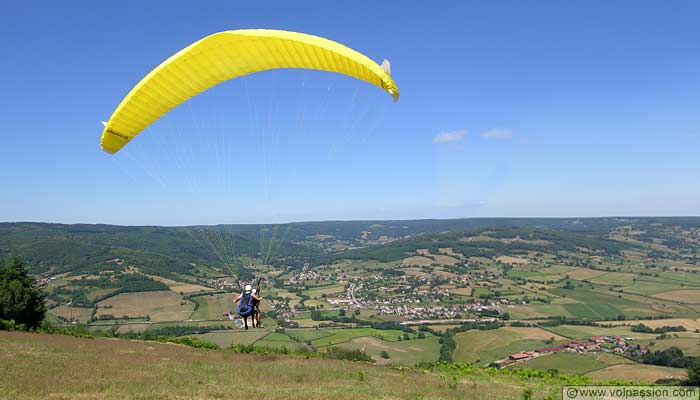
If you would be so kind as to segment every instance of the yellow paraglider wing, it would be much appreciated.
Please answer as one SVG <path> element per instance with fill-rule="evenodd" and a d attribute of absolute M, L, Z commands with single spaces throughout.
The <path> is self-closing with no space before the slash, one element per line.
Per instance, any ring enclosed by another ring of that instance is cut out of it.
<path fill-rule="evenodd" d="M 201 39 L 173 55 L 153 70 L 136 85 L 121 102 L 105 125 L 101 139 L 102 149 L 109 153 L 117 152 L 144 129 L 177 105 L 221 82 L 251 73 L 278 68 L 298 68 L 320 70 L 341 73 L 373 84 L 387 91 L 396 101 L 399 97 L 399 90 L 390 75 L 389 63 L 386 61 L 380 66 L 366 56 L 334 41 L 307 34 L 276 30 L 254 29 L 220 32 Z"/>

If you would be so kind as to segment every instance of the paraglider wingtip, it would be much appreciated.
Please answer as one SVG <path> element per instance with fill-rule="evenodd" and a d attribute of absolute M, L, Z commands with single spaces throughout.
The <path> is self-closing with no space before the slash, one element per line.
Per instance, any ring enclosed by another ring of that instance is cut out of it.
<path fill-rule="evenodd" d="M 389 60 L 385 59 L 384 59 L 380 67 L 381 67 L 381 69 L 389 75 L 391 75 L 391 66 Z"/>
<path fill-rule="evenodd" d="M 389 93 L 392 97 L 394 101 L 394 102 L 398 102 L 400 95 L 397 91 L 393 90 L 388 90 Z"/>
<path fill-rule="evenodd" d="M 102 151 L 108 154 L 112 155 L 116 153 L 116 151 L 112 151 L 108 149 L 107 149 L 104 147 L 100 146 Z"/>

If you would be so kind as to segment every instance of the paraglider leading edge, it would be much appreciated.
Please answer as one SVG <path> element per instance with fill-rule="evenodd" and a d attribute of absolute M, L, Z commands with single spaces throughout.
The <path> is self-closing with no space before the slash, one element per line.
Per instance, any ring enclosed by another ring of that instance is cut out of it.
<path fill-rule="evenodd" d="M 133 87 L 120 103 L 104 126 L 101 139 L 101 148 L 113 155 L 147 127 L 169 111 L 190 98 L 226 80 L 261 71 L 280 68 L 297 68 L 327 71 L 343 74 L 365 81 L 383 89 L 397 102 L 401 94 L 391 75 L 390 61 L 385 60 L 379 65 L 363 54 L 339 43 L 321 37 L 295 32 L 265 29 L 245 29 L 220 32 L 206 37 L 177 52 L 155 68 Z"/>

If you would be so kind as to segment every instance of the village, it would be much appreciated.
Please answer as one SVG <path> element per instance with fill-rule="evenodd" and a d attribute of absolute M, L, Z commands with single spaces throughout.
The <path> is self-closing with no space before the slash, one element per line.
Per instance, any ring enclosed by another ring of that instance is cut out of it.
<path fill-rule="evenodd" d="M 515 353 L 504 359 L 498 360 L 493 363 L 496 367 L 501 368 L 517 363 L 527 361 L 539 357 L 558 352 L 583 353 L 600 352 L 616 353 L 625 356 L 636 356 L 643 355 L 649 352 L 648 348 L 637 345 L 629 344 L 634 339 L 627 337 L 599 336 L 595 336 L 585 340 L 576 340 L 563 343 L 559 345 L 535 350 Z"/>

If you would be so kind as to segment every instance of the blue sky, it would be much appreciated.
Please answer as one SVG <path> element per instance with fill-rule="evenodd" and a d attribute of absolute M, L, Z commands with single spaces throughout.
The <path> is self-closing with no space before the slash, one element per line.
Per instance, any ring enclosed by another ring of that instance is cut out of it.
<path fill-rule="evenodd" d="M 3 141 L 0 147 L 0 221 L 39 221 L 169 225 L 340 219 L 372 219 L 507 216 L 700 215 L 700 26 L 698 1 L 643 2 L 631 1 L 581 2 L 542 1 L 386 2 L 210 2 L 74 2 L 15 2 L 4 4 L 0 19 L 0 117 Z M 190 100 L 161 119 L 114 157 L 100 151 L 101 124 L 133 85 L 172 53 L 210 33 L 239 28 L 277 28 L 316 34 L 344 43 L 378 61 L 388 57 L 403 97 L 396 104 L 377 88 L 345 77 L 312 71 L 271 71 L 227 82 Z"/>

